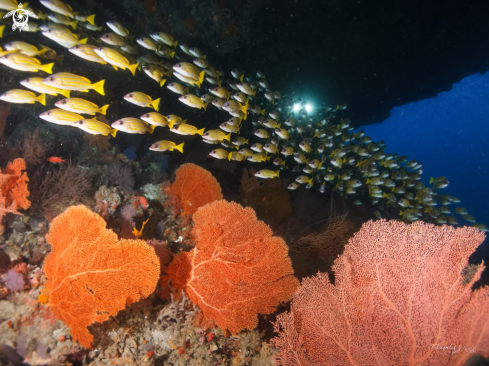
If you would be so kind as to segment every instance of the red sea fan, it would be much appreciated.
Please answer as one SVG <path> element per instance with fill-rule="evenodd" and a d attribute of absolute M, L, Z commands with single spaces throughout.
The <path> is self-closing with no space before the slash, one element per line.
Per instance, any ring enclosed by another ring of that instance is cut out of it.
<path fill-rule="evenodd" d="M 268 225 L 256 219 L 256 215 L 253 209 L 243 207 L 237 203 L 220 200 L 200 208 L 193 216 L 194 223 L 193 232 L 197 246 L 189 252 L 182 252 L 176 256 L 166 270 L 177 290 L 183 289 L 194 304 L 198 305 L 206 318 L 214 320 L 222 329 L 226 329 L 233 333 L 246 329 L 254 329 L 257 324 L 257 314 L 271 314 L 280 302 L 290 300 L 300 283 L 294 276 L 287 245 L 280 237 L 274 236 Z"/>
<path fill-rule="evenodd" d="M 203 206 L 209 203 L 223 198 L 220 185 L 210 172 L 192 163 L 188 163 L 180 166 L 176 171 L 176 178 L 169 191 L 170 196 L 176 196 L 180 201 L 183 208 L 182 216 L 187 215 L 191 216 L 196 212 L 198 208 Z"/>
<path fill-rule="evenodd" d="M 280 314 L 274 328 L 280 335 L 271 342 L 279 351 L 276 358 L 277 365 L 321 366 L 329 365 L 462 365 L 475 352 L 489 357 L 489 287 L 472 291 L 472 285 L 480 278 L 484 265 L 478 266 L 476 271 L 467 271 L 468 258 L 484 239 L 484 233 L 474 228 L 438 227 L 420 222 L 409 225 L 394 220 L 388 221 L 367 222 L 345 247 L 344 253 L 337 258 L 333 267 L 335 274 L 335 285 L 331 283 L 327 274 L 320 273 L 314 277 L 304 280 L 300 289 L 294 296 L 290 313 Z"/>

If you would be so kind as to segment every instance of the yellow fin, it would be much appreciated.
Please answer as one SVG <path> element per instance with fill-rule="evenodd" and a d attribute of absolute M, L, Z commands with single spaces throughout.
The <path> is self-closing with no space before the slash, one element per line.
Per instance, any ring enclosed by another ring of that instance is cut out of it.
<path fill-rule="evenodd" d="M 185 94 L 189 94 L 189 88 L 188 87 L 184 89 Z"/>
<path fill-rule="evenodd" d="M 281 178 L 279 176 L 280 170 L 277 170 L 275 173 L 276 177 L 279 178 Z M 311 179 L 312 181 L 312 178 Z"/>
<path fill-rule="evenodd" d="M 66 97 L 66 98 L 70 98 L 70 92 L 72 91 L 68 90 L 59 90 L 59 93 Z"/>
<path fill-rule="evenodd" d="M 217 83 L 220 88 L 221 86 L 221 82 L 219 79 Z"/>
<path fill-rule="evenodd" d="M 202 136 L 205 130 L 205 128 L 201 128 L 203 129 L 197 130 L 197 133 Z"/>
<path fill-rule="evenodd" d="M 99 108 L 98 113 L 105 115 L 106 115 L 107 108 L 111 105 L 108 104 L 106 105 L 105 105 Z"/>
<path fill-rule="evenodd" d="M 156 128 L 156 125 L 150 125 L 148 126 L 150 130 L 150 134 L 152 134 L 153 133 L 155 128 Z"/>
<path fill-rule="evenodd" d="M 92 15 L 86 17 L 86 20 L 91 24 L 95 26 L 95 21 L 94 23 L 95 15 L 96 14 L 92 14 Z"/>
<path fill-rule="evenodd" d="M 182 153 L 183 153 L 183 149 L 184 143 L 182 143 L 180 144 L 175 146 L 174 149 L 175 149 L 181 152 Z"/>
<path fill-rule="evenodd" d="M 205 73 L 203 70 L 199 75 L 199 83 L 202 83 L 204 79 Z M 200 86 L 199 87 L 200 89 Z"/>
<path fill-rule="evenodd" d="M 229 135 L 225 135 L 224 139 L 228 140 L 230 143 L 231 133 L 227 134 Z"/>
<path fill-rule="evenodd" d="M 102 95 L 105 95 L 104 90 L 105 79 L 91 85 L 92 89 L 96 91 Z"/>
<path fill-rule="evenodd" d="M 429 182 L 429 184 L 430 184 L 434 183 L 434 179 L 432 176 Z"/>
<path fill-rule="evenodd" d="M 137 64 L 129 65 L 129 68 L 131 72 L 133 75 L 134 77 L 135 75 L 136 69 L 138 68 L 139 64 L 140 63 L 135 63 Z"/>
<path fill-rule="evenodd" d="M 89 92 L 89 90 L 79 90 L 77 91 L 84 92 Z"/>
<path fill-rule="evenodd" d="M 152 101 L 151 104 L 156 111 L 160 110 L 159 109 L 159 105 L 160 101 L 161 98 L 158 98 L 158 99 Z"/>
<path fill-rule="evenodd" d="M 166 79 L 162 79 L 159 84 L 160 84 L 160 87 L 163 87 L 164 83 L 165 85 Z"/>
<path fill-rule="evenodd" d="M 203 109 L 206 110 L 208 103 L 206 103 L 203 105 Z"/>
<path fill-rule="evenodd" d="M 170 121 L 168 125 L 170 129 L 173 129 L 174 123 L 174 121 Z"/>
<path fill-rule="evenodd" d="M 44 93 L 39 95 L 37 100 L 40 101 L 38 102 L 45 106 L 46 104 L 46 96 Z"/>
<path fill-rule="evenodd" d="M 177 46 L 178 42 L 179 41 L 175 41 L 173 45 L 175 48 Z"/>
<path fill-rule="evenodd" d="M 49 63 L 51 64 L 42 65 L 42 70 L 49 74 L 52 74 L 52 69 L 54 65 L 54 63 Z"/>
<path fill-rule="evenodd" d="M 77 27 L 77 22 L 76 20 L 74 21 L 69 23 L 70 27 L 71 26 L 75 31 Z"/>
<path fill-rule="evenodd" d="M 1 27 L 0 25 L 0 38 L 4 37 L 3 36 L 3 33 L 5 26 L 6 25 L 2 25 Z"/>
<path fill-rule="evenodd" d="M 78 40 L 79 44 L 86 44 L 88 39 L 89 38 L 85 38 L 81 40 Z"/>
<path fill-rule="evenodd" d="M 229 152 L 228 155 L 228 160 L 230 161 L 232 157 L 232 152 Z"/>
<path fill-rule="evenodd" d="M 115 138 L 116 136 L 116 134 L 118 130 L 116 129 L 111 129 L 111 131 L 109 132 L 111 136 Z"/>
<path fill-rule="evenodd" d="M 170 55 L 173 60 L 175 53 L 175 51 L 172 51 L 171 53 L 170 51 Z"/>
<path fill-rule="evenodd" d="M 240 76 L 239 80 L 242 82 L 244 77 L 244 73 Z"/>
<path fill-rule="evenodd" d="M 112 64 L 111 65 L 117 72 L 118 68 L 118 67 Z"/>
<path fill-rule="evenodd" d="M 265 109 L 263 109 L 259 112 L 263 115 L 265 114 Z"/>

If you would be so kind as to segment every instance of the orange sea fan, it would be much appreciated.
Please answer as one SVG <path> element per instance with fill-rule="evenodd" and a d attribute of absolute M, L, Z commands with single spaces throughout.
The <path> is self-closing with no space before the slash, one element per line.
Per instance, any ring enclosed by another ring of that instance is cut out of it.
<path fill-rule="evenodd" d="M 196 246 L 191 252 L 182 252 L 176 256 L 167 269 L 173 285 L 178 290 L 183 289 L 194 304 L 198 305 L 206 318 L 213 319 L 223 329 L 236 333 L 244 329 L 254 329 L 257 324 L 257 314 L 271 314 L 280 302 L 289 300 L 300 284 L 294 276 L 287 245 L 280 237 L 274 236 L 268 225 L 256 219 L 256 215 L 253 209 L 243 207 L 237 203 L 220 200 L 200 208 L 193 216 L 194 224 L 193 231 L 196 241 Z"/>
<path fill-rule="evenodd" d="M 223 198 L 220 185 L 210 172 L 192 163 L 188 163 L 180 166 L 176 171 L 176 179 L 169 190 L 169 194 L 178 197 L 183 208 L 182 216 L 187 215 L 192 216 L 197 210 L 199 208 L 209 203 Z"/>
<path fill-rule="evenodd" d="M 48 279 L 46 286 L 49 292 L 49 305 L 59 319 L 63 320 L 71 329 L 73 339 L 78 341 L 84 348 L 90 348 L 93 337 L 86 327 L 91 324 L 107 320 L 110 316 L 114 316 L 128 304 L 149 296 L 155 289 L 160 275 L 160 264 L 153 247 L 140 240 L 119 240 L 116 234 L 111 230 L 106 229 L 106 223 L 101 216 L 90 211 L 87 207 L 81 205 L 71 207 L 54 219 L 46 239 L 52 246 L 52 251 L 45 259 L 44 271 Z"/>
<path fill-rule="evenodd" d="M 16 210 L 21 209 L 27 210 L 30 207 L 31 203 L 28 199 L 29 193 L 27 185 L 29 181 L 26 173 L 21 172 L 26 169 L 25 160 L 18 158 L 8 164 L 2 173 L 0 170 L 0 232 L 4 231 L 1 223 L 1 219 L 5 213 L 21 214 Z"/>

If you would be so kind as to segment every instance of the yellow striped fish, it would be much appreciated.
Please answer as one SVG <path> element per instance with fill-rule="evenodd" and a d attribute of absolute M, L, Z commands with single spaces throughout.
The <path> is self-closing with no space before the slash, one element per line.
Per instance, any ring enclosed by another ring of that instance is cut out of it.
<path fill-rule="evenodd" d="M 57 13 L 47 14 L 47 18 L 53 22 L 58 24 L 67 25 L 71 26 L 74 30 L 76 30 L 78 22 L 76 20 L 72 21 L 67 16 Z"/>
<path fill-rule="evenodd" d="M 155 43 L 152 39 L 145 37 L 141 37 L 136 39 L 136 42 L 145 48 L 153 51 L 157 51 L 158 50 L 160 46 Z"/>
<path fill-rule="evenodd" d="M 211 94 L 223 99 L 229 100 L 231 93 L 227 90 L 224 88 L 220 87 L 216 87 L 209 90 Z"/>
<path fill-rule="evenodd" d="M 76 14 L 69 5 L 59 0 L 40 0 L 40 3 L 50 10 L 74 19 Z"/>
<path fill-rule="evenodd" d="M 199 130 L 195 126 L 188 124 L 184 123 L 180 123 L 176 128 L 171 129 L 172 132 L 183 135 L 194 135 L 196 134 L 203 135 L 205 129 L 203 128 Z"/>
<path fill-rule="evenodd" d="M 71 33 L 68 29 L 64 28 L 51 28 L 46 31 L 43 31 L 42 34 L 48 38 L 56 42 L 62 46 L 66 48 L 70 48 L 76 45 L 80 44 L 84 44 L 87 42 L 87 38 L 82 39 L 80 40 L 77 35 Z"/>
<path fill-rule="evenodd" d="M 198 79 L 200 83 L 202 83 L 205 75 L 205 71 L 199 72 L 198 68 L 194 65 L 190 63 L 186 62 L 181 62 L 181 63 L 174 65 L 173 68 L 176 72 L 180 74 L 188 77 L 194 79 Z"/>
<path fill-rule="evenodd" d="M 177 72 L 176 71 L 173 75 L 182 81 L 191 85 L 196 85 L 199 89 L 201 86 L 201 82 L 196 78 L 188 77 Z"/>
<path fill-rule="evenodd" d="M 124 99 L 130 102 L 139 106 L 147 107 L 151 107 L 155 109 L 157 111 L 159 110 L 159 106 L 160 98 L 154 100 L 148 95 L 141 92 L 134 92 L 124 95 Z"/>
<path fill-rule="evenodd" d="M 50 50 L 49 48 L 44 46 L 40 49 L 39 49 L 32 45 L 26 42 L 18 41 L 12 41 L 14 42 L 5 43 L 4 48 L 9 51 L 15 51 L 17 50 L 23 54 L 29 56 L 36 56 L 43 55 L 46 51 Z"/>
<path fill-rule="evenodd" d="M 140 117 L 142 120 L 152 125 L 164 127 L 168 125 L 170 129 L 172 129 L 174 125 L 174 121 L 169 121 L 167 117 L 156 112 L 149 112 L 151 113 L 147 113 Z"/>
<path fill-rule="evenodd" d="M 115 50 L 111 48 L 105 47 L 100 47 L 93 49 L 100 57 L 113 66 L 116 71 L 118 67 L 124 70 L 128 68 L 134 76 L 137 69 L 140 63 L 133 64 L 131 65 L 127 59 L 122 54 Z"/>
<path fill-rule="evenodd" d="M 171 114 L 167 116 L 169 123 L 173 123 L 174 125 L 178 125 L 182 123 L 186 123 L 186 120 L 182 120 L 179 116 L 172 114 Z"/>
<path fill-rule="evenodd" d="M 64 90 L 49 86 L 43 83 L 44 78 L 40 77 L 33 77 L 20 81 L 20 84 L 31 90 L 35 91 L 39 93 L 43 93 L 55 96 L 58 94 L 60 94 L 68 98 L 70 97 L 70 90 Z"/>
<path fill-rule="evenodd" d="M 112 29 L 115 33 L 123 37 L 128 37 L 129 35 L 129 31 L 123 26 L 119 23 L 114 21 L 110 21 L 105 23 Z"/>
<path fill-rule="evenodd" d="M 170 151 L 177 150 L 183 153 L 183 149 L 184 143 L 177 145 L 174 142 L 166 140 L 161 140 L 151 145 L 149 149 L 153 151 Z"/>
<path fill-rule="evenodd" d="M 74 122 L 74 126 L 79 128 L 91 134 L 98 135 L 102 135 L 106 136 L 110 134 L 115 137 L 118 130 L 117 129 L 113 129 L 108 125 L 102 122 L 95 119 L 82 119 Z"/>
<path fill-rule="evenodd" d="M 201 109 L 202 107 L 205 111 L 208 104 L 209 103 L 204 103 L 201 98 L 200 98 L 195 95 L 191 94 L 187 94 L 180 97 L 179 98 L 180 101 L 189 106 L 193 108 Z"/>
<path fill-rule="evenodd" d="M 0 57 L 0 63 L 1 63 L 13 69 L 23 71 L 36 72 L 40 70 L 44 71 L 49 74 L 51 74 L 54 63 L 49 64 L 41 65 L 40 61 L 33 57 L 25 55 L 20 52 L 13 52 Z"/>
<path fill-rule="evenodd" d="M 88 16 L 77 14 L 75 14 L 76 21 L 77 20 L 83 22 L 88 22 L 94 28 L 96 28 L 95 21 L 94 23 L 95 15 L 95 14 L 90 15 Z M 92 27 L 87 27 L 87 29 L 95 30 L 91 28 Z M 100 27 L 99 31 L 103 28 L 101 27 Z"/>
<path fill-rule="evenodd" d="M 154 80 L 158 82 L 162 88 L 167 79 L 164 79 L 164 76 L 171 77 L 172 71 L 167 71 L 162 67 L 158 65 L 150 64 L 146 64 L 142 66 L 143 71 Z"/>
<path fill-rule="evenodd" d="M 42 105 L 46 105 L 45 94 L 41 94 L 38 96 L 32 92 L 26 90 L 20 89 L 13 89 L 8 91 L 1 94 L 0 99 L 7 102 L 19 104 L 32 104 L 36 102 L 36 101 L 42 104 Z"/>
<path fill-rule="evenodd" d="M 108 63 L 103 59 L 93 50 L 98 47 L 93 45 L 87 44 L 80 44 L 69 48 L 69 51 L 79 57 L 92 62 L 95 62 L 106 65 Z"/>
<path fill-rule="evenodd" d="M 49 122 L 54 123 L 60 125 L 68 125 L 72 126 L 76 122 L 85 118 L 79 114 L 60 109 L 51 109 L 39 115 L 40 118 Z"/>
<path fill-rule="evenodd" d="M 106 111 L 109 106 L 109 104 L 100 107 L 97 105 L 84 99 L 78 98 L 67 98 L 56 102 L 55 105 L 60 108 L 74 113 L 87 114 L 94 115 L 95 113 L 99 113 L 105 115 Z"/>
<path fill-rule="evenodd" d="M 167 88 L 176 93 L 182 95 L 188 94 L 189 92 L 189 88 L 182 85 L 176 82 L 173 82 L 169 84 L 168 83 Z"/>
<path fill-rule="evenodd" d="M 0 9 L 9 11 L 18 9 L 18 4 L 16 0 L 0 0 Z"/>
<path fill-rule="evenodd" d="M 44 84 L 55 87 L 60 89 L 71 90 L 75 90 L 84 92 L 88 92 L 91 88 L 104 96 L 104 86 L 105 80 L 100 81 L 92 84 L 90 80 L 84 77 L 74 74 L 65 72 L 61 72 L 53 75 L 44 79 L 43 82 Z"/>
<path fill-rule="evenodd" d="M 219 141 L 225 140 L 230 141 L 231 135 L 231 133 L 230 133 L 226 135 L 223 131 L 219 130 L 209 130 L 203 134 L 203 138 L 210 140 Z"/>
<path fill-rule="evenodd" d="M 148 133 L 152 134 L 157 125 L 149 125 L 145 122 L 137 118 L 130 117 L 126 117 L 118 120 L 114 122 L 111 126 L 116 129 L 127 133 L 136 134 L 141 134 Z"/>
<path fill-rule="evenodd" d="M 226 159 L 230 160 L 231 156 L 232 156 L 232 152 L 229 152 L 229 153 L 225 150 L 221 148 L 219 148 L 210 152 L 209 155 L 217 159 Z"/>
<path fill-rule="evenodd" d="M 154 33 L 150 35 L 154 40 L 158 42 L 163 43 L 170 46 L 176 47 L 178 43 L 178 41 L 175 41 L 169 34 L 162 32 L 157 32 L 159 33 Z"/>

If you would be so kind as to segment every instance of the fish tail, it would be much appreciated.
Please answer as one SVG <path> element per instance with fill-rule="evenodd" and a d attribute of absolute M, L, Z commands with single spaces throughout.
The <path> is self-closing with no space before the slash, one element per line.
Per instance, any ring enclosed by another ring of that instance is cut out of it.
<path fill-rule="evenodd" d="M 125 37 L 131 41 L 135 38 L 134 37 L 133 35 L 127 35 L 129 36 Z"/>
<path fill-rule="evenodd" d="M 118 68 L 118 67 L 112 64 L 112 66 L 117 72 Z"/>
<path fill-rule="evenodd" d="M 101 94 L 101 95 L 105 95 L 104 90 L 105 79 L 91 85 L 93 90 L 94 90 Z"/>
<path fill-rule="evenodd" d="M 228 153 L 228 160 L 230 161 L 232 157 L 232 152 Z"/>
<path fill-rule="evenodd" d="M 269 161 L 271 157 L 269 156 L 264 159 L 267 161 Z"/>
<path fill-rule="evenodd" d="M 164 83 L 165 85 L 166 79 L 162 79 L 160 82 L 160 87 L 163 87 Z"/>
<path fill-rule="evenodd" d="M 434 183 L 434 179 L 432 176 L 429 182 L 429 184 L 430 184 Z"/>
<path fill-rule="evenodd" d="M 0 25 L 0 38 L 4 37 L 3 36 L 3 33 L 5 26 L 6 25 L 2 25 L 1 27 Z"/>
<path fill-rule="evenodd" d="M 312 178 L 308 180 L 308 182 L 311 186 L 313 183 L 313 178 Z"/>
<path fill-rule="evenodd" d="M 99 31 L 102 31 L 103 27 L 104 26 L 99 26 L 101 27 L 97 27 L 98 32 Z"/>
<path fill-rule="evenodd" d="M 181 152 L 182 153 L 183 153 L 183 149 L 184 143 L 182 143 L 180 144 L 175 146 L 174 149 L 175 149 Z"/>
<path fill-rule="evenodd" d="M 230 133 L 223 138 L 227 140 L 230 142 L 231 134 L 232 133 Z"/>
<path fill-rule="evenodd" d="M 112 137 L 115 138 L 116 136 L 116 134 L 118 130 L 116 129 L 111 129 L 111 131 L 109 132 Z"/>
<path fill-rule="evenodd" d="M 177 44 L 178 46 L 178 41 L 174 41 L 173 46 L 174 47 L 176 48 Z"/>
<path fill-rule="evenodd" d="M 76 19 L 75 21 L 69 23 L 70 26 L 76 31 L 78 21 L 77 23 Z"/>
<path fill-rule="evenodd" d="M 273 174 L 278 178 L 281 178 L 279 176 L 280 170 L 278 170 Z"/>
<path fill-rule="evenodd" d="M 173 70 L 168 70 L 170 71 L 163 72 L 164 75 L 168 77 L 171 77 L 173 72 Z"/>
<path fill-rule="evenodd" d="M 45 106 L 46 104 L 46 96 L 43 92 L 43 94 L 40 94 L 37 99 L 39 103 L 40 103 Z"/>
<path fill-rule="evenodd" d="M 278 128 L 282 127 L 281 126 L 281 124 L 277 124 Z"/>
<path fill-rule="evenodd" d="M 88 39 L 89 38 L 85 38 L 83 39 L 78 41 L 79 44 L 86 44 Z"/>
<path fill-rule="evenodd" d="M 384 192 L 382 196 L 382 198 L 388 197 L 386 196 L 388 195 Z"/>
<path fill-rule="evenodd" d="M 131 72 L 133 75 L 134 77 L 135 75 L 136 69 L 138 68 L 139 64 L 140 63 L 135 63 L 137 64 L 129 65 L 129 68 Z"/>
<path fill-rule="evenodd" d="M 245 144 L 249 144 L 249 139 L 246 139 L 245 142 Z"/>
<path fill-rule="evenodd" d="M 233 146 L 237 149 L 235 150 L 239 150 L 239 146 L 235 146 L 237 145 Z"/>
<path fill-rule="evenodd" d="M 47 16 L 47 14 L 40 13 L 39 18 L 44 22 L 46 22 Z"/>
<path fill-rule="evenodd" d="M 265 109 L 263 109 L 259 112 L 263 115 L 265 114 Z"/>
<path fill-rule="evenodd" d="M 60 55 L 56 57 L 56 61 L 60 64 L 62 65 L 64 60 L 64 55 Z"/>
<path fill-rule="evenodd" d="M 66 97 L 66 98 L 70 98 L 70 92 L 72 91 L 68 90 L 59 90 L 59 93 Z"/>
<path fill-rule="evenodd" d="M 49 74 L 52 74 L 52 69 L 54 65 L 54 63 L 49 63 L 51 64 L 42 65 L 42 70 Z"/>
<path fill-rule="evenodd" d="M 111 104 L 106 104 L 108 105 L 105 105 L 99 108 L 98 113 L 105 115 L 106 115 L 106 112 L 108 108 L 110 105 Z"/>
<path fill-rule="evenodd" d="M 41 45 L 41 50 L 39 50 L 37 54 L 39 55 L 43 55 L 44 54 L 48 51 L 52 49 L 48 48 L 50 47 L 44 46 Z"/>
<path fill-rule="evenodd" d="M 151 104 L 156 111 L 160 110 L 159 109 L 159 105 L 160 101 L 161 98 L 158 98 L 158 99 L 152 101 Z"/>
<path fill-rule="evenodd" d="M 172 129 L 173 129 L 174 123 L 174 121 L 170 121 L 168 124 L 169 128 Z"/>
<path fill-rule="evenodd" d="M 175 54 L 175 51 L 171 51 L 173 52 L 170 52 L 170 56 L 172 60 L 173 59 Z"/>
<path fill-rule="evenodd" d="M 184 90 L 185 94 L 189 94 L 189 89 L 187 86 Z"/>
<path fill-rule="evenodd" d="M 369 184 L 370 183 L 370 179 L 367 179 L 366 182 L 366 184 Z"/>
<path fill-rule="evenodd" d="M 203 71 L 199 74 L 199 78 L 198 78 L 200 83 L 202 83 L 205 75 L 205 72 Z"/>
<path fill-rule="evenodd" d="M 151 134 L 155 131 L 153 130 L 158 126 L 154 125 L 150 125 L 148 126 L 150 130 L 150 134 Z"/>
<path fill-rule="evenodd" d="M 244 73 L 240 76 L 239 80 L 242 82 L 244 77 Z"/>
<path fill-rule="evenodd" d="M 95 21 L 94 23 L 95 15 L 96 14 L 92 14 L 92 15 L 86 17 L 86 20 L 91 24 L 95 26 Z"/>
<path fill-rule="evenodd" d="M 206 110 L 208 103 L 205 103 L 203 106 L 204 110 Z"/>
<path fill-rule="evenodd" d="M 322 162 L 320 162 L 318 166 L 318 169 L 319 171 L 322 166 Z"/>
<path fill-rule="evenodd" d="M 205 128 L 201 128 L 203 129 L 197 130 L 197 133 L 202 136 L 205 130 Z"/>
<path fill-rule="evenodd" d="M 217 83 L 220 88 L 221 86 L 221 82 L 219 79 Z"/>
<path fill-rule="evenodd" d="M 200 90 L 201 85 L 201 81 L 199 80 L 197 80 L 193 82 L 195 83 L 193 84 L 197 85 L 197 86 Z"/>

